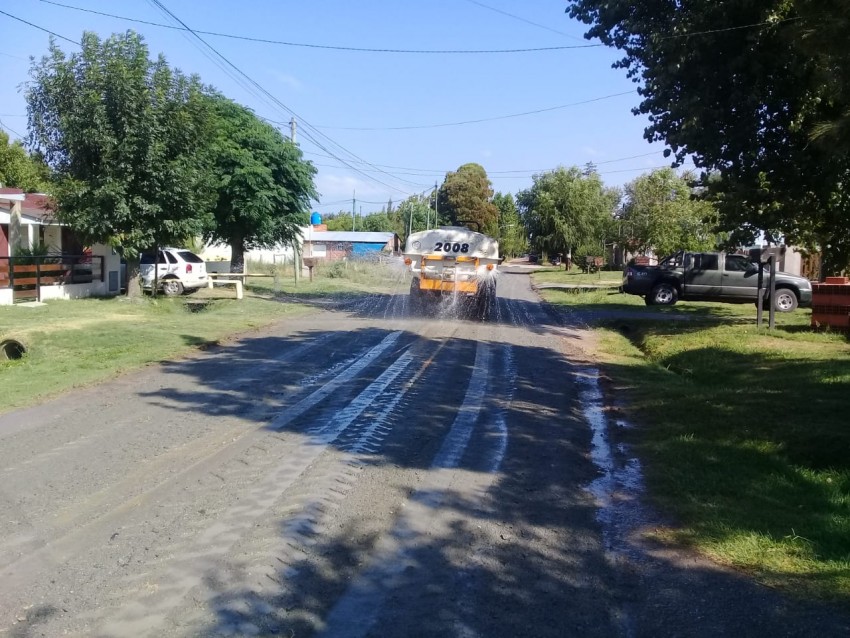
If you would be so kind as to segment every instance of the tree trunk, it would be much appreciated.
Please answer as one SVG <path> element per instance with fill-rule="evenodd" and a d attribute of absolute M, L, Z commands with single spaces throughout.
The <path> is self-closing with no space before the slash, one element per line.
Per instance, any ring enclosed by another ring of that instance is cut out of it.
<path fill-rule="evenodd" d="M 142 296 L 142 292 L 140 280 L 140 259 L 138 256 L 132 259 L 126 257 L 127 289 L 127 298 L 138 298 Z"/>
<path fill-rule="evenodd" d="M 231 252 L 230 273 L 240 273 L 245 272 L 244 253 L 244 238 L 240 236 L 238 237 L 232 237 L 230 242 L 231 248 Z"/>

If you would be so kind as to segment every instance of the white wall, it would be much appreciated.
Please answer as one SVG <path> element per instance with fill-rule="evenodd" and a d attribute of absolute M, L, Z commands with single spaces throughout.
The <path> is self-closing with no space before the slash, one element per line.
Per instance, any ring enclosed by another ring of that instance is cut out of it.
<path fill-rule="evenodd" d="M 292 263 L 294 256 L 294 252 L 292 246 L 279 246 L 272 249 L 258 249 L 245 252 L 245 262 L 258 262 L 266 264 L 282 263 L 283 262 Z M 229 262 L 231 258 L 231 249 L 229 245 L 224 244 L 208 245 L 201 251 L 200 255 L 206 262 L 225 261 Z"/>
<path fill-rule="evenodd" d="M 51 225 L 47 226 L 44 226 L 44 243 L 50 251 L 56 253 L 61 252 L 62 248 L 61 241 L 61 226 L 55 225 Z"/>
<path fill-rule="evenodd" d="M 40 289 L 40 296 L 42 301 L 54 300 L 58 299 L 63 300 L 108 296 L 107 291 L 108 282 L 103 282 L 98 281 L 86 284 L 64 284 L 52 286 L 42 286 Z"/>

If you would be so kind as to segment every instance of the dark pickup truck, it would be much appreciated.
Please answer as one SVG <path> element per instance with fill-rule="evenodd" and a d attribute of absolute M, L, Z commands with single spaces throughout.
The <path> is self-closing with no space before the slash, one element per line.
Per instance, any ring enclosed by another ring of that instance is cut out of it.
<path fill-rule="evenodd" d="M 756 303 L 759 274 L 759 265 L 747 256 L 738 254 L 712 253 L 695 253 L 682 251 L 665 258 L 656 267 L 630 264 L 624 269 L 623 292 L 643 296 L 648 305 L 673 305 L 677 300 L 700 301 L 715 301 L 737 303 Z M 776 310 L 782 312 L 790 312 L 798 307 L 811 305 L 812 287 L 808 279 L 783 272 L 776 272 L 776 291 L 773 302 Z M 762 286 L 769 289 L 770 283 L 769 270 L 765 269 Z"/>

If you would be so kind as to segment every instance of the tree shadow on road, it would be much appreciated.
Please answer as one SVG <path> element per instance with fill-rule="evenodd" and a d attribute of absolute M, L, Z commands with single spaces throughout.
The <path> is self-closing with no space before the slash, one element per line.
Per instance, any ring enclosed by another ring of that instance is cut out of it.
<path fill-rule="evenodd" d="M 258 573 L 250 555 L 230 554 L 227 569 L 210 564 L 204 584 L 215 620 L 200 633 L 212 635 L 260 632 L 305 635 L 321 630 L 325 620 L 348 611 L 353 635 L 368 635 L 355 627 L 372 626 L 377 635 L 585 636 L 648 635 L 835 635 L 848 625 L 827 608 L 790 602 L 736 574 L 647 543 L 635 529 L 621 530 L 627 553 L 606 550 L 595 501 L 585 489 L 600 473 L 586 455 L 591 435 L 576 399 L 576 367 L 559 353 L 548 348 L 491 343 L 495 352 L 507 348 L 515 364 L 515 387 L 504 386 L 503 368 L 491 377 L 481 423 L 493 423 L 501 414 L 507 425 L 507 453 L 480 498 L 458 490 L 418 491 L 416 474 L 434 472 L 433 461 L 463 399 L 478 343 L 456 338 L 445 342 L 402 330 L 390 350 L 392 362 L 412 351 L 420 363 L 436 352 L 433 373 L 425 371 L 387 418 L 389 433 L 376 451 L 354 453 L 345 434 L 330 442 L 329 450 L 358 460 L 360 476 L 350 485 L 340 482 L 337 502 L 304 488 L 302 509 L 278 517 L 275 549 Z M 387 337 L 391 329 L 375 326 L 342 332 L 317 330 L 247 339 L 210 352 L 212 356 L 166 365 L 166 373 L 191 376 L 196 384 L 192 393 L 165 387 L 147 397 L 177 410 L 254 420 L 259 426 L 308 438 L 314 420 L 331 422 L 349 401 L 387 370 L 385 363 L 336 388 L 313 413 L 270 427 L 270 420 L 359 359 Z M 436 528 L 396 551 L 383 547 L 378 521 L 388 522 L 396 535 L 403 533 L 403 509 L 408 502 L 432 507 Z M 556 334 L 573 321 L 527 302 L 506 301 L 499 321 L 511 326 L 532 316 L 535 331 Z M 390 297 L 343 310 L 357 318 L 405 320 L 392 310 L 394 300 Z M 461 457 L 456 471 L 478 478 L 486 474 L 486 459 L 471 451 Z M 358 487 L 379 481 L 388 468 L 398 480 L 376 492 L 387 498 L 371 501 L 372 492 Z M 478 427 L 471 450 L 487 450 L 488 432 Z M 368 413 L 352 429 L 369 427 Z M 304 519 L 306 525 L 293 531 L 293 521 Z M 501 401 L 509 390 L 516 400 Z"/>

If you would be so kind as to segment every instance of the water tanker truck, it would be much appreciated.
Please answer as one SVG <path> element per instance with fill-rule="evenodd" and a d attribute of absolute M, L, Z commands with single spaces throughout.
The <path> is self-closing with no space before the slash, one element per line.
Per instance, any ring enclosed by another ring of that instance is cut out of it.
<path fill-rule="evenodd" d="M 488 319 L 496 303 L 496 283 L 497 267 L 500 261 L 497 241 L 487 235 L 459 226 L 446 226 L 410 234 L 406 241 L 403 256 L 413 276 L 410 289 L 410 304 L 413 312 L 418 312 L 446 297 L 471 303 L 476 316 L 481 319 Z"/>

